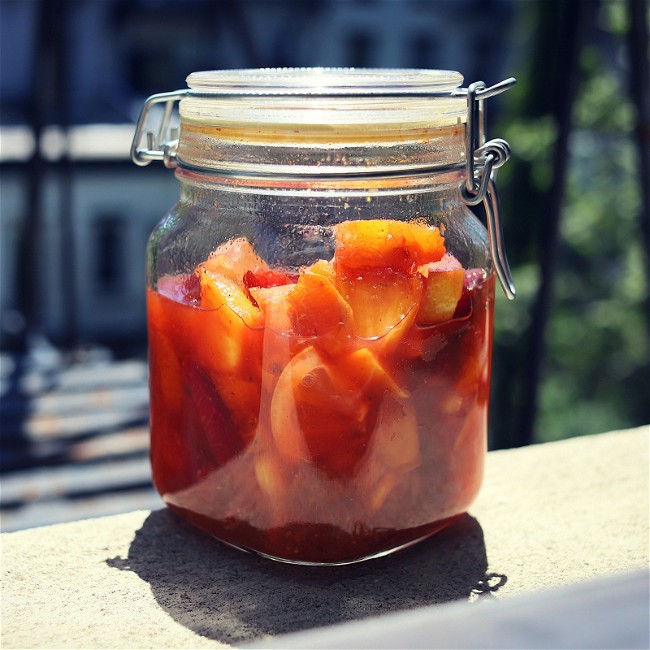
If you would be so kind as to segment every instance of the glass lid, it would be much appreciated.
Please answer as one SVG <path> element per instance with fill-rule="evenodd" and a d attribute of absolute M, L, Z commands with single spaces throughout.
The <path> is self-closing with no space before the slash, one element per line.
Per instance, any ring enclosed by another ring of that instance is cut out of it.
<path fill-rule="evenodd" d="M 459 72 L 442 70 L 327 68 L 266 68 L 193 72 L 187 78 L 187 86 L 195 93 L 238 95 L 338 95 L 346 96 L 406 94 L 449 95 L 463 83 L 463 77 Z"/>
<path fill-rule="evenodd" d="M 189 90 L 181 102 L 181 115 L 183 122 L 219 125 L 235 123 L 318 125 L 328 128 L 335 124 L 339 128 L 349 125 L 402 125 L 434 127 L 456 125 L 466 120 L 466 95 L 458 90 L 464 79 L 459 72 L 440 70 L 326 68 L 267 68 L 194 72 L 187 77 Z"/>

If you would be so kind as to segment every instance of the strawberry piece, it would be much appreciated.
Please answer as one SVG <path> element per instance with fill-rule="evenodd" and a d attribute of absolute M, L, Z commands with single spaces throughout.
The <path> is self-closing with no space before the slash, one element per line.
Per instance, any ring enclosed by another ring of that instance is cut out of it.
<path fill-rule="evenodd" d="M 211 309 L 216 310 L 225 305 L 241 318 L 244 323 L 250 327 L 257 327 L 261 325 L 262 317 L 259 309 L 251 303 L 243 286 L 226 275 L 221 274 L 215 271 L 210 271 L 201 264 L 196 271 L 199 278 L 201 291 L 201 306 L 205 309 Z"/>
<path fill-rule="evenodd" d="M 267 288 L 286 285 L 293 282 L 292 278 L 286 273 L 268 268 L 257 268 L 255 269 L 246 271 L 243 276 L 243 283 L 245 287 L 249 289 L 254 287 Z"/>
<path fill-rule="evenodd" d="M 204 371 L 193 364 L 187 364 L 184 368 L 184 382 L 189 397 L 188 406 L 184 414 L 183 425 L 187 438 L 192 441 L 191 447 L 199 462 L 211 469 L 221 466 L 241 452 L 245 446 L 245 441 L 238 433 L 227 408 Z M 212 460 L 207 462 L 201 457 L 207 454 Z"/>

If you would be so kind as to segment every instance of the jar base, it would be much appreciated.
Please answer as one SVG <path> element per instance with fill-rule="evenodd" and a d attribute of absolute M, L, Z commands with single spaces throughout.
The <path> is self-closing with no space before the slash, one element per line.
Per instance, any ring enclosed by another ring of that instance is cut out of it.
<path fill-rule="evenodd" d="M 231 548 L 250 554 L 256 555 L 260 557 L 280 563 L 300 566 L 321 567 L 342 566 L 355 564 L 388 556 L 397 553 L 417 544 L 431 537 L 451 524 L 463 514 L 459 514 L 445 519 L 438 522 L 424 534 L 416 538 L 393 547 L 356 558 L 336 561 L 314 561 L 280 557 L 258 550 L 226 541 L 214 535 L 211 535 L 215 540 Z"/>

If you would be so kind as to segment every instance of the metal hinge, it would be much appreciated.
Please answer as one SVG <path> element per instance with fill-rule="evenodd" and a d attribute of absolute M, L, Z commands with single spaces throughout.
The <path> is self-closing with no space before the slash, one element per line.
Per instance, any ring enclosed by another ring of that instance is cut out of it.
<path fill-rule="evenodd" d="M 516 291 L 507 258 L 503 236 L 496 182 L 497 171 L 510 157 L 510 147 L 504 139 L 485 140 L 485 118 L 484 101 L 511 88 L 517 81 L 513 78 L 509 78 L 488 88 L 483 81 L 476 82 L 460 92 L 466 92 L 468 112 L 465 141 L 466 147 L 466 178 L 459 188 L 461 197 L 466 204 L 472 206 L 483 203 L 486 214 L 490 250 L 497 276 L 507 298 L 511 300 L 515 298 Z"/>
<path fill-rule="evenodd" d="M 178 144 L 178 132 L 176 128 L 169 128 L 170 121 L 175 104 L 188 94 L 186 90 L 180 90 L 171 92 L 153 95 L 146 100 L 141 110 L 138 120 L 131 149 L 131 158 L 136 165 L 145 166 L 156 160 L 164 162 L 165 166 L 172 168 L 177 167 L 176 156 L 176 151 Z M 146 129 L 152 107 L 158 104 L 165 104 L 164 111 L 157 132 Z M 146 130 L 146 147 L 140 146 Z"/>

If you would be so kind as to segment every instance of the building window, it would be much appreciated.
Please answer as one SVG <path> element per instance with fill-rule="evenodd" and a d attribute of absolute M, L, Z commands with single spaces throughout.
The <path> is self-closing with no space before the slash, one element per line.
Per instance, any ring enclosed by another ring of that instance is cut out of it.
<path fill-rule="evenodd" d="M 432 34 L 426 33 L 415 34 L 409 44 L 410 54 L 410 65 L 415 68 L 431 68 L 440 67 L 437 63 L 439 52 L 439 39 Z"/>
<path fill-rule="evenodd" d="M 372 67 L 374 63 L 376 47 L 375 41 L 372 35 L 366 32 L 353 32 L 348 39 L 348 51 L 349 65 L 353 67 Z"/>
<path fill-rule="evenodd" d="M 100 216 L 96 219 L 94 233 L 95 244 L 93 278 L 93 285 L 98 295 L 114 295 L 120 292 L 123 287 L 125 280 L 124 274 L 125 268 L 124 250 L 125 226 L 124 220 L 120 215 L 109 214 Z"/>

